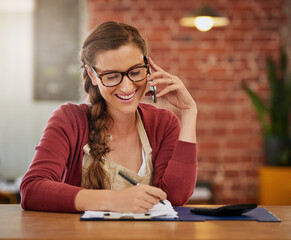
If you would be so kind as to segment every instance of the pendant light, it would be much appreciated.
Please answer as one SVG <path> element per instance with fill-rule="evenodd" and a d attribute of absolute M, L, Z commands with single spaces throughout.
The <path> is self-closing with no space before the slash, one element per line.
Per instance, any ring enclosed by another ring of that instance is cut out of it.
<path fill-rule="evenodd" d="M 209 4 L 203 3 L 198 9 L 191 12 L 187 15 L 184 17 L 180 19 L 180 24 L 185 27 L 193 27 L 195 26 L 198 30 L 203 31 L 207 31 L 211 29 L 213 27 L 223 27 L 228 25 L 229 23 L 229 19 L 223 16 L 215 10 L 208 5 Z"/>

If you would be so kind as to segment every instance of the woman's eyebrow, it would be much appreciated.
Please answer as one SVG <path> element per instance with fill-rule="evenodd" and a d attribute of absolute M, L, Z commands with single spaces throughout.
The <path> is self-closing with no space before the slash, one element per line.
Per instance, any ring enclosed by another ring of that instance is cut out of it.
<path fill-rule="evenodd" d="M 112 70 L 106 70 L 102 71 L 101 73 L 98 73 L 103 75 L 109 73 L 119 72 L 123 72 L 124 71 Z M 143 63 L 139 63 L 137 64 L 136 64 L 127 69 L 125 72 L 135 68 L 136 67 L 142 66 L 145 64 Z M 97 70 L 96 67 L 95 69 Z"/>

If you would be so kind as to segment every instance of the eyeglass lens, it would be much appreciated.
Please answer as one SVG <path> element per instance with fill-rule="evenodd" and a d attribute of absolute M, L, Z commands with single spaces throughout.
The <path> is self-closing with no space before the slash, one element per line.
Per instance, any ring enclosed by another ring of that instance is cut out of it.
<path fill-rule="evenodd" d="M 138 67 L 131 70 L 127 72 L 123 73 L 116 72 L 112 73 L 104 74 L 102 77 L 102 81 L 105 86 L 113 86 L 119 84 L 122 80 L 124 75 L 127 75 L 130 80 L 136 82 L 144 80 L 147 76 L 147 67 L 145 66 L 141 66 L 143 67 Z"/>

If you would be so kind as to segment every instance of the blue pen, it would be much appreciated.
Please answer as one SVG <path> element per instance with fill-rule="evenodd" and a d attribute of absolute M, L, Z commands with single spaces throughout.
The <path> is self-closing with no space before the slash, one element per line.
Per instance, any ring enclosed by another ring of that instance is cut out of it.
<path fill-rule="evenodd" d="M 119 171 L 118 174 L 130 183 L 134 185 L 138 185 L 140 184 L 133 179 L 124 173 L 125 172 Z M 165 204 L 161 199 L 160 202 L 161 203 L 165 205 Z"/>

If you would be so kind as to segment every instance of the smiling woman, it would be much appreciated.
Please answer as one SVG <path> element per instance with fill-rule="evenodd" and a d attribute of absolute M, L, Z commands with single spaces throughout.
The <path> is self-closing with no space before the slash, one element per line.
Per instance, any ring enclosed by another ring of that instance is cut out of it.
<path fill-rule="evenodd" d="M 195 102 L 179 78 L 168 73 L 154 63 L 152 59 L 147 56 L 146 44 L 136 28 L 127 24 L 114 22 L 106 22 L 96 27 L 85 40 L 81 52 L 81 57 L 85 92 L 89 94 L 90 104 L 84 104 L 76 105 L 69 103 L 60 106 L 53 114 L 47 124 L 31 165 L 21 184 L 22 205 L 23 209 L 69 212 L 88 210 L 105 210 L 121 212 L 146 212 L 161 200 L 167 199 L 174 205 L 185 204 L 192 194 L 196 183 L 197 160 L 196 151 L 196 122 L 197 110 Z M 148 83 L 152 87 L 159 85 L 167 86 L 156 95 L 162 97 L 180 110 L 182 118 L 181 125 L 176 117 L 171 111 L 140 103 Z M 117 174 L 120 170 L 140 184 L 133 186 Z"/>
<path fill-rule="evenodd" d="M 98 55 L 95 61 L 96 65 L 92 68 L 85 66 L 94 86 L 98 86 L 101 94 L 106 101 L 108 113 L 109 111 L 111 116 L 116 113 L 122 114 L 122 111 L 129 113 L 130 112 L 135 113 L 140 100 L 144 93 L 146 86 L 149 66 L 145 61 L 145 53 L 143 53 L 139 47 L 132 43 L 129 43 L 115 50 L 107 51 Z M 95 74 L 91 69 L 96 69 Z M 101 72 L 103 74 L 97 74 L 97 72 Z M 123 72 L 124 70 L 128 71 Z"/>

